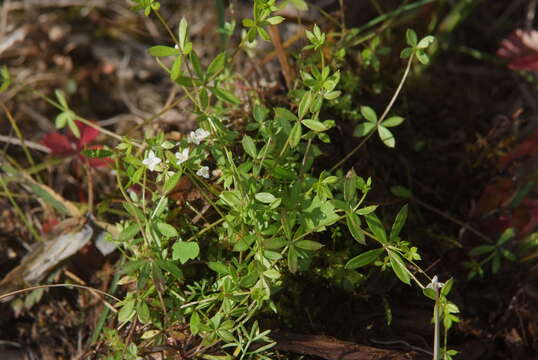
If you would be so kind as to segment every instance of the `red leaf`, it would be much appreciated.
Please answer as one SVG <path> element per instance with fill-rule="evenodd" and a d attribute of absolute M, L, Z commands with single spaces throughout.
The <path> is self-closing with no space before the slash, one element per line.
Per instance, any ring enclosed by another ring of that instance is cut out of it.
<path fill-rule="evenodd" d="M 81 135 L 81 136 L 77 143 L 77 148 L 80 149 L 84 148 L 87 144 L 91 142 L 98 136 L 99 132 L 98 130 L 93 127 L 87 125 L 78 121 L 76 123 L 78 128 L 79 128 Z"/>
<path fill-rule="evenodd" d="M 89 165 L 94 168 L 109 166 L 113 163 L 113 160 L 110 158 L 104 158 L 100 159 L 94 158 L 88 158 Z"/>
<path fill-rule="evenodd" d="M 504 169 L 512 162 L 516 160 L 520 159 L 524 157 L 533 157 L 538 155 L 538 131 L 537 131 L 527 137 L 523 142 L 518 145 L 512 150 L 500 159 L 499 163 L 500 169 Z"/>
<path fill-rule="evenodd" d="M 501 42 L 501 46 L 497 52 L 497 55 L 509 61 L 509 68 L 515 70 L 538 70 L 538 31 L 531 30 L 527 31 L 520 29 L 516 29 L 515 31 Z"/>
<path fill-rule="evenodd" d="M 529 71 L 538 70 L 538 53 L 530 55 L 520 58 L 519 58 L 509 63 L 509 68 L 513 70 L 524 70 Z"/>
<path fill-rule="evenodd" d="M 53 155 L 62 156 L 67 156 L 76 153 L 73 143 L 66 137 L 58 133 L 52 133 L 45 135 L 41 142 L 44 146 L 48 147 Z"/>

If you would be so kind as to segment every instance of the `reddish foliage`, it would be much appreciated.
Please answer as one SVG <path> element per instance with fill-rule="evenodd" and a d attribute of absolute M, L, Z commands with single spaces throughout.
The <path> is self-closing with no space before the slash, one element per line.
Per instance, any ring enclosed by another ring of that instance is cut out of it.
<path fill-rule="evenodd" d="M 80 138 L 75 138 L 71 133 L 67 136 L 61 134 L 57 132 L 48 134 L 42 139 L 41 143 L 50 149 L 52 154 L 61 157 L 74 156 L 79 160 L 85 163 L 86 162 L 93 167 L 100 167 L 108 165 L 112 160 L 109 158 L 98 159 L 94 158 L 87 158 L 81 151 L 85 149 L 98 149 L 103 146 L 97 145 L 87 146 L 98 136 L 99 131 L 92 127 L 77 121 L 76 124 L 80 132 Z"/>
<path fill-rule="evenodd" d="M 528 164 L 538 157 L 538 130 L 530 135 L 512 150 L 500 159 L 499 166 L 500 170 L 507 170 L 509 174 L 519 173 L 520 181 L 516 181 L 512 180 L 512 176 L 498 178 L 486 186 L 473 212 L 475 216 L 486 217 L 494 213 L 501 213 L 501 215 L 493 216 L 484 222 L 484 226 L 492 233 L 502 233 L 506 228 L 511 227 L 515 229 L 519 236 L 523 236 L 528 234 L 535 230 L 538 225 L 538 200 L 529 198 L 525 198 L 514 208 L 511 207 L 511 202 L 519 191 L 521 191 L 522 185 L 531 180 L 526 178 L 521 169 L 532 169 L 532 166 Z"/>
<path fill-rule="evenodd" d="M 497 55 L 509 61 L 509 68 L 515 70 L 538 70 L 538 31 L 517 29 L 515 31 L 501 42 L 501 46 L 497 53 Z"/>
<path fill-rule="evenodd" d="M 519 160 L 526 157 L 533 157 L 538 155 L 538 131 L 537 131 L 530 135 L 521 143 L 514 149 L 500 159 L 500 170 L 504 169 L 511 163 L 515 160 Z"/>

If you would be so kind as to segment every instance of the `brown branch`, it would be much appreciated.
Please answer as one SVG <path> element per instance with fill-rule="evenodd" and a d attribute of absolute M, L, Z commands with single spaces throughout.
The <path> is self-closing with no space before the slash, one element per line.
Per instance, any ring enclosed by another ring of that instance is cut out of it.
<path fill-rule="evenodd" d="M 414 360 L 425 359 L 424 355 L 414 351 L 400 351 L 377 348 L 339 340 L 325 336 L 319 336 L 284 333 L 272 333 L 271 337 L 277 343 L 274 349 L 282 351 L 316 356 L 328 360 Z"/>

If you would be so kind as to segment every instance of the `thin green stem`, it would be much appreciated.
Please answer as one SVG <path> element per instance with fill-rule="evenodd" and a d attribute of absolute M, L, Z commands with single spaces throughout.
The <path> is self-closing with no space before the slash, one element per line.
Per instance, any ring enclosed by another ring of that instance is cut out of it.
<path fill-rule="evenodd" d="M 490 243 L 494 243 L 494 241 L 484 234 L 476 229 L 460 220 L 459 220 L 448 214 L 430 205 L 415 197 L 413 197 L 412 200 L 421 206 L 457 224 L 463 228 L 471 232 L 482 239 Z"/>
<path fill-rule="evenodd" d="M 3 177 L 4 176 L 0 175 L 0 183 L 2 186 L 8 198 L 15 210 L 15 211 L 19 217 L 23 222 L 30 232 L 34 237 L 36 240 L 43 241 L 43 240 L 32 224 L 27 218 L 24 213 L 20 208 L 17 203 L 14 199 L 9 189 L 4 181 Z M 0 299 L 2 298 L 1 296 Z"/>
<path fill-rule="evenodd" d="M 385 118 L 391 109 L 400 93 L 407 78 L 409 74 L 411 66 L 414 56 L 410 56 L 407 62 L 406 68 L 400 82 L 384 112 L 378 120 L 376 125 L 379 126 Z M 364 143 L 375 133 L 375 128 L 350 152 L 341 160 L 335 165 L 331 168 L 330 172 L 331 172 L 340 167 L 344 163 L 361 148 Z"/>
<path fill-rule="evenodd" d="M 435 291 L 436 301 L 435 299 L 434 314 L 434 335 L 433 356 L 433 360 L 439 360 L 440 337 L 439 324 L 440 321 L 439 316 L 439 308 L 440 304 L 439 295 L 439 289 L 436 288 Z"/>
<path fill-rule="evenodd" d="M 0 105 L 4 111 L 9 121 L 17 136 L 21 143 L 23 150 L 28 161 L 31 165 L 31 166 L 35 166 L 35 163 L 33 158 L 29 150 L 28 151 L 28 147 L 25 143 L 25 140 L 22 134 L 22 133 L 16 123 L 16 122 L 8 108 L 7 108 L 3 102 L 0 102 Z M 42 180 L 39 175 L 40 174 L 36 174 L 37 179 L 41 182 L 42 182 Z"/>

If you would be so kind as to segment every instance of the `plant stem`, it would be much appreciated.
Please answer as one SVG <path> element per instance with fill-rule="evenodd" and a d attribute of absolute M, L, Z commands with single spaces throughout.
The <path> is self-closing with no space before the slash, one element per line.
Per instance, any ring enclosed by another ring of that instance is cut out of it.
<path fill-rule="evenodd" d="M 61 283 L 63 284 L 55 284 L 39 285 L 26 288 L 0 295 L 0 300 L 12 296 L 34 290 L 45 288 L 63 287 L 68 288 L 72 287 L 77 288 L 81 288 L 92 292 L 96 292 L 102 295 L 104 295 L 113 299 L 117 302 L 121 302 L 121 300 L 114 296 L 108 293 L 98 289 L 87 286 L 75 284 Z"/>
<path fill-rule="evenodd" d="M 398 86 L 385 110 L 377 122 L 377 126 L 382 123 L 385 118 L 391 109 L 400 93 L 407 77 L 409 73 L 414 55 L 409 57 L 406 68 Z M 330 172 L 332 172 L 339 167 L 361 148 L 364 143 L 375 133 L 375 128 L 350 152 L 341 160 L 335 165 L 331 168 Z"/>
<path fill-rule="evenodd" d="M 0 182 L 7 196 L 14 208 L 17 214 L 23 222 L 35 239 L 39 241 L 43 241 L 42 237 L 39 234 L 36 230 L 34 226 L 30 221 L 25 215 L 14 199 L 9 189 L 4 181 L 3 177 L 4 176 L 0 175 Z M 2 297 L 0 295 L 0 300 Z"/>
<path fill-rule="evenodd" d="M 412 200 L 416 202 L 419 205 L 455 223 L 479 237 L 489 243 L 495 243 L 489 237 L 467 224 L 462 221 L 457 219 L 446 213 L 420 200 L 415 197 L 412 197 Z"/>
<path fill-rule="evenodd" d="M 439 339 L 440 335 L 439 328 L 439 289 L 435 289 L 436 298 L 435 302 L 434 311 L 434 337 L 433 356 L 433 360 L 439 360 L 439 351 L 440 343 Z"/>

